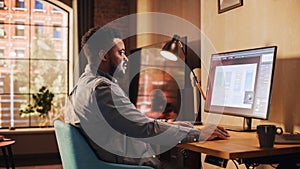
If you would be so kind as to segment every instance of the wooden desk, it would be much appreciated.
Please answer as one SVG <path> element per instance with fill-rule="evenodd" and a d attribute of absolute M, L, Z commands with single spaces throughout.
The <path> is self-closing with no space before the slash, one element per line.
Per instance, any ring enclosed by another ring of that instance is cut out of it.
<path fill-rule="evenodd" d="M 9 169 L 10 165 L 9 164 L 9 160 L 12 168 L 13 169 L 15 169 L 13 155 L 11 147 L 15 142 L 14 140 L 6 139 L 4 137 L 4 141 L 0 141 L 0 146 L 2 151 L 3 157 L 5 161 L 6 168 Z"/>
<path fill-rule="evenodd" d="M 177 147 L 183 148 L 192 151 L 214 156 L 225 159 L 238 160 L 242 163 L 254 163 L 264 164 L 269 163 L 273 164 L 278 163 L 284 163 L 291 160 L 298 162 L 300 161 L 299 157 L 300 155 L 300 144 L 275 144 L 273 148 L 269 148 L 263 149 L 259 148 L 259 143 L 256 132 L 229 132 L 231 136 L 229 140 L 217 140 L 211 141 L 199 142 L 180 144 Z"/>

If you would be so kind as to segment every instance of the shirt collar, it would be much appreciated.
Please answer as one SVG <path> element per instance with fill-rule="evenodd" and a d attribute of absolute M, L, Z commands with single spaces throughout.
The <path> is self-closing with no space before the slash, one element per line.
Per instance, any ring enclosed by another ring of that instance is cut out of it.
<path fill-rule="evenodd" d="M 103 72 L 103 71 L 98 69 L 97 71 L 98 75 L 103 76 L 107 78 L 112 81 L 112 82 L 117 83 L 117 79 L 116 79 L 110 75 L 105 72 Z"/>
<path fill-rule="evenodd" d="M 117 79 L 116 79 L 112 76 L 105 72 L 101 70 L 96 67 L 89 64 L 88 64 L 85 69 L 85 71 L 95 73 L 96 75 L 96 73 L 100 76 L 106 77 L 108 79 L 115 83 L 117 83 Z"/>

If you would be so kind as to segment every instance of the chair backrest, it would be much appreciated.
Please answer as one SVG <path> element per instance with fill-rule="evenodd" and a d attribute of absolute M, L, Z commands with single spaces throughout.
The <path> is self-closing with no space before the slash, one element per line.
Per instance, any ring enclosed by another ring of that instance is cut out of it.
<path fill-rule="evenodd" d="M 98 158 L 95 153 L 90 146 L 87 141 L 81 133 L 77 128 L 69 124 L 63 122 L 59 120 L 55 120 L 54 123 L 55 132 L 62 163 L 64 169 L 153 169 L 152 167 L 144 166 L 139 166 L 122 164 L 118 164 L 105 162 L 99 159 Z"/>

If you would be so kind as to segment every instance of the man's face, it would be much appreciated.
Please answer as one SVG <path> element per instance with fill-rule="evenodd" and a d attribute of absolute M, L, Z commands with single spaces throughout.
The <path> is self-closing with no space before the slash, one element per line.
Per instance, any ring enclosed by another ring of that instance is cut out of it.
<path fill-rule="evenodd" d="M 123 77 L 125 74 L 127 67 L 128 58 L 127 57 L 125 54 L 125 47 L 124 43 L 121 39 L 117 38 L 116 37 L 113 41 L 115 44 L 115 46 L 111 49 L 110 54 L 110 73 L 112 76 Z"/>

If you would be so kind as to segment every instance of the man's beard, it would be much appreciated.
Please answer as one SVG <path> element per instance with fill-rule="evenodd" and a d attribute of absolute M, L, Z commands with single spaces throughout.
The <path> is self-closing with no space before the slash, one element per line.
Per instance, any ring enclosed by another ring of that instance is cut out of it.
<path fill-rule="evenodd" d="M 125 61 L 122 61 L 119 65 L 111 64 L 112 69 L 110 70 L 112 71 L 111 74 L 113 77 L 118 78 L 123 78 L 125 75 L 125 70 L 124 66 L 125 62 L 124 64 Z"/>

